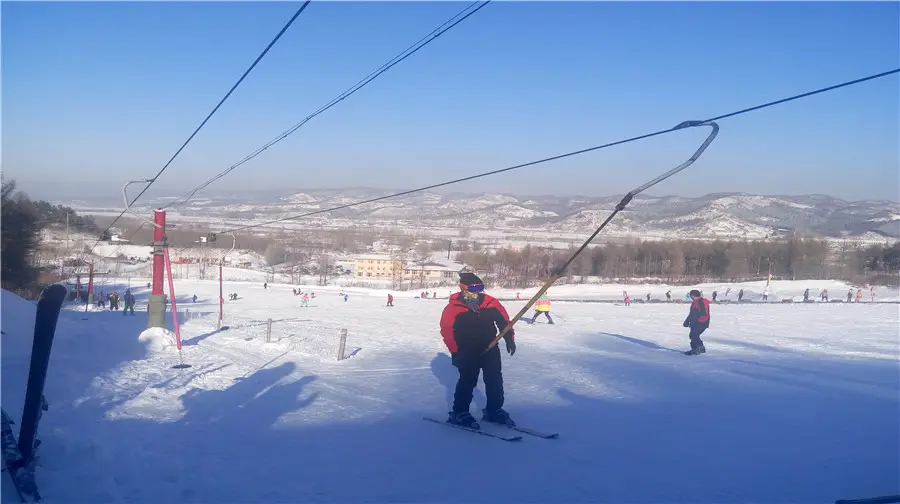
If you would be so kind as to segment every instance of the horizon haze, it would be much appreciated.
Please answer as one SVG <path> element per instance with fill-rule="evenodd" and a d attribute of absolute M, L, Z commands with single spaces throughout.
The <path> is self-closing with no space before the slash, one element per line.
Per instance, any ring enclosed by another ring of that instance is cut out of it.
<path fill-rule="evenodd" d="M 493 2 L 294 134 L 210 187 L 208 193 L 287 187 L 338 187 L 350 183 L 382 190 L 399 184 L 417 188 L 674 126 L 684 120 L 701 119 L 897 67 L 900 60 L 900 3 L 815 3 Z M 297 8 L 294 3 L 70 2 L 6 2 L 2 4 L 2 173 L 35 199 L 118 198 L 125 181 L 153 177 Z M 849 201 L 900 201 L 900 88 L 897 74 L 720 122 L 721 133 L 693 167 L 654 188 L 654 193 L 695 197 L 712 193 L 827 195 Z M 461 10 L 467 2 L 324 2 L 311 4 L 138 204 L 163 196 L 180 196 L 286 130 Z M 560 196 L 621 194 L 680 163 L 699 145 L 707 132 L 688 130 L 455 185 L 454 192 L 527 194 L 535 191 Z"/>

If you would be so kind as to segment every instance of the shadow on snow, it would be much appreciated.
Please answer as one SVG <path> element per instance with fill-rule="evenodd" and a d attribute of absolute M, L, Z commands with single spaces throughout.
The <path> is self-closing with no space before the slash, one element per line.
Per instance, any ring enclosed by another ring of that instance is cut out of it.
<path fill-rule="evenodd" d="M 437 401 L 423 392 L 421 380 L 399 380 L 381 393 L 404 407 L 380 419 L 344 421 L 332 414 L 326 419 L 301 412 L 319 400 L 345 401 L 347 396 L 333 396 L 314 374 L 296 380 L 292 363 L 258 371 L 224 390 L 191 390 L 182 396 L 183 416 L 174 422 L 110 418 L 108 404 L 85 404 L 79 416 L 88 431 L 72 435 L 98 441 L 85 447 L 65 446 L 65 440 L 48 437 L 45 458 L 59 463 L 83 450 L 98 462 L 55 469 L 82 477 L 83 485 L 45 489 L 47 496 L 70 502 L 311 502 L 410 501 L 433 502 L 831 502 L 836 499 L 895 493 L 900 484 L 897 365 L 873 360 L 817 360 L 829 373 L 813 377 L 792 371 L 800 362 L 774 370 L 733 360 L 734 370 L 709 367 L 715 361 L 663 353 L 642 359 L 589 355 L 568 357 L 567 366 L 588 368 L 599 383 L 630 393 L 545 385 L 546 402 L 533 405 L 517 401 L 518 391 L 541 385 L 539 359 L 527 370 L 515 359 L 504 358 L 507 407 L 522 426 L 561 432 L 558 441 L 526 437 L 522 443 L 509 444 L 423 422 L 421 415 L 441 416 Z M 431 373 L 445 391 L 443 399 L 450 404 L 457 374 L 446 354 L 439 352 L 431 361 Z M 667 348 L 624 335 L 604 334 L 651 350 Z M 842 376 L 870 376 L 873 386 L 851 383 Z M 476 392 L 475 407 L 483 408 L 484 396 Z M 194 374 L 215 372 L 212 368 L 189 371 Z"/>

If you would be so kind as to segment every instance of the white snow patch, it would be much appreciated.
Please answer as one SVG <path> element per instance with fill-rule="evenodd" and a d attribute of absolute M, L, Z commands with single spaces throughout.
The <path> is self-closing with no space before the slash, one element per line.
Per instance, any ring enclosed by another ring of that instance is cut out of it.
<path fill-rule="evenodd" d="M 164 328 L 149 328 L 141 333 L 138 338 L 139 341 L 145 344 L 148 350 L 155 352 L 160 352 L 177 345 L 175 334 Z"/>

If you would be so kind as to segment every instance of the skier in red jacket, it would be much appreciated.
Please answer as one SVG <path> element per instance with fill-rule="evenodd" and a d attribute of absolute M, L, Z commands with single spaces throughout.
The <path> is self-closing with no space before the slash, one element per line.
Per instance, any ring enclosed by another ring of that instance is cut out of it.
<path fill-rule="evenodd" d="M 487 403 L 481 420 L 512 426 L 516 425 L 502 407 L 504 402 L 503 382 L 501 370 L 501 355 L 499 346 L 495 346 L 485 353 L 487 346 L 510 322 L 507 312 L 498 300 L 484 293 L 483 281 L 473 273 L 463 272 L 460 276 L 460 292 L 451 296 L 448 305 L 444 308 L 440 322 L 441 335 L 452 357 L 452 362 L 459 372 L 459 378 L 455 390 L 453 407 L 447 422 L 472 428 L 481 428 L 469 410 L 479 375 L 482 370 Z M 511 328 L 504 336 L 507 351 L 512 357 L 516 350 L 514 332 Z"/>
<path fill-rule="evenodd" d="M 684 353 L 687 355 L 697 355 L 706 353 L 705 347 L 700 335 L 709 327 L 710 321 L 710 303 L 708 299 L 703 298 L 701 292 L 696 290 L 691 290 L 689 294 L 692 301 L 689 313 L 682 326 L 690 329 L 689 337 L 690 339 L 691 350 Z"/>

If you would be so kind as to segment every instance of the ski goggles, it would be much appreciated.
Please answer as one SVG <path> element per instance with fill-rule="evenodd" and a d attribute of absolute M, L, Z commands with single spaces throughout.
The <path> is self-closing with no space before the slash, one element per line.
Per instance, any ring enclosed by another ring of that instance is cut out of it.
<path fill-rule="evenodd" d="M 464 290 L 475 293 L 480 293 L 484 291 L 484 285 L 482 284 L 475 284 L 469 285 L 461 284 L 461 289 Z"/>

